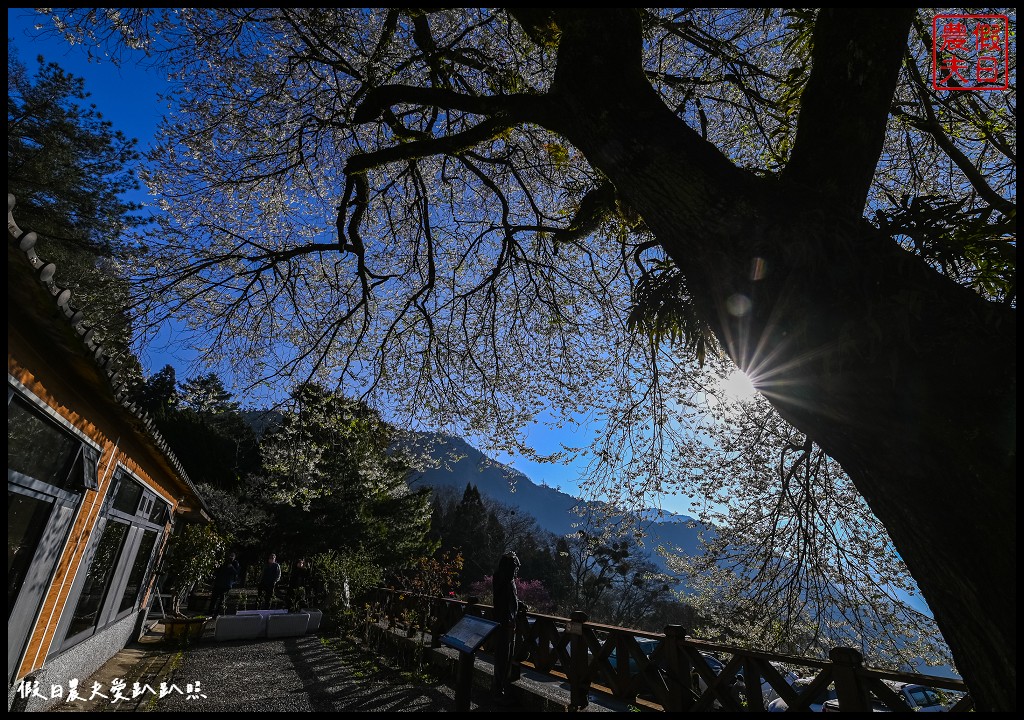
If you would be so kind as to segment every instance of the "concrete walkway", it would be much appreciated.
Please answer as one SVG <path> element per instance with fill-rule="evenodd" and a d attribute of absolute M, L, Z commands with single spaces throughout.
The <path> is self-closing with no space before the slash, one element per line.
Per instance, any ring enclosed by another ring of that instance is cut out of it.
<path fill-rule="evenodd" d="M 52 710 L 59 712 L 328 712 L 455 712 L 455 698 L 450 679 L 443 681 L 445 667 L 454 667 L 458 655 L 455 650 L 419 648 L 430 656 L 418 675 L 404 670 L 380 648 L 361 647 L 310 635 L 293 638 L 216 642 L 207 638 L 182 647 L 164 642 L 162 626 L 158 622 L 142 639 L 119 652 L 92 676 L 81 683 L 79 693 L 88 699 L 63 702 Z M 568 688 L 549 678 L 524 671 L 516 686 L 516 701 L 509 705 L 495 705 L 487 692 L 492 671 L 489 658 L 480 655 L 475 662 L 476 676 L 470 703 L 470 712 L 510 712 L 565 711 L 568 700 Z M 591 702 L 587 712 L 627 710 L 600 702 Z M 87 698 L 95 686 L 103 696 Z"/>

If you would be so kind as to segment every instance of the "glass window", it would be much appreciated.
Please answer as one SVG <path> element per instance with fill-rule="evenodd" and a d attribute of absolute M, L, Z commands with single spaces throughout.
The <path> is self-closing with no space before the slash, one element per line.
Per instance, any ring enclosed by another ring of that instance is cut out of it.
<path fill-rule="evenodd" d="M 168 505 L 160 499 L 156 499 L 153 504 L 148 516 L 149 522 L 162 526 L 166 524 L 168 516 Z"/>
<path fill-rule="evenodd" d="M 8 587 L 9 619 L 42 536 L 55 505 L 52 501 L 39 499 L 20 493 L 13 493 L 8 491 Z"/>
<path fill-rule="evenodd" d="M 930 707 L 936 705 L 940 705 L 941 703 L 936 693 L 930 688 L 920 686 L 916 686 L 907 689 L 910 696 L 915 704 L 920 707 Z"/>
<path fill-rule="evenodd" d="M 140 499 L 143 493 L 143 488 L 138 483 L 131 479 L 122 475 L 112 505 L 113 509 L 123 512 L 130 515 L 134 515 L 138 508 Z"/>
<path fill-rule="evenodd" d="M 158 534 L 152 530 L 146 530 L 144 534 L 137 552 L 121 601 L 118 612 L 122 612 L 133 607 L 146 580 L 146 573 L 149 567 L 153 548 Z"/>
<path fill-rule="evenodd" d="M 23 399 L 15 395 L 8 404 L 8 468 L 30 478 L 62 488 L 70 488 L 81 481 L 81 464 L 76 462 L 79 458 L 82 448 L 82 441 L 43 417 Z M 74 468 L 80 472 L 73 473 Z"/>
<path fill-rule="evenodd" d="M 126 524 L 112 520 L 108 520 L 91 562 L 80 596 L 65 638 L 70 638 L 96 626 L 108 585 L 115 568 L 122 544 L 128 528 Z"/>
<path fill-rule="evenodd" d="M 95 631 L 135 610 L 140 595 L 147 583 L 149 569 L 154 550 L 163 534 L 168 505 L 124 469 L 118 471 L 107 510 L 107 524 L 88 567 L 80 568 L 76 586 L 81 588 L 75 612 L 67 622 L 64 649 L 90 636 Z"/>

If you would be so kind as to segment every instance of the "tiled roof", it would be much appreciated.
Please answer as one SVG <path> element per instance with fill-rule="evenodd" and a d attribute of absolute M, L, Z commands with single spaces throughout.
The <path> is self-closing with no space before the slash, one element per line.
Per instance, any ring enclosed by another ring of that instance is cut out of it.
<path fill-rule="evenodd" d="M 75 306 L 72 289 L 60 287 L 54 280 L 56 264 L 47 262 L 36 253 L 35 247 L 38 237 L 34 231 L 25 232 L 21 230 L 14 219 L 13 213 L 16 203 L 15 195 L 8 193 L 8 228 L 9 242 L 16 243 L 17 248 L 24 256 L 39 282 L 51 295 L 56 306 L 66 319 L 70 327 L 79 337 L 86 352 L 91 355 L 100 373 L 108 381 L 113 399 L 139 421 L 146 437 L 166 458 L 170 464 L 201 504 L 202 498 L 167 442 L 159 432 L 151 416 L 130 398 L 128 387 L 118 362 L 97 338 L 95 326 L 91 324 L 83 311 Z"/>

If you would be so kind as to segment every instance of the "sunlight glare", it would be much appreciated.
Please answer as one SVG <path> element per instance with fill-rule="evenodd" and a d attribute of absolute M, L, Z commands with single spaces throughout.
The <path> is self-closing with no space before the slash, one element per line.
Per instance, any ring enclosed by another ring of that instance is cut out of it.
<path fill-rule="evenodd" d="M 752 397 L 757 392 L 749 377 L 741 370 L 735 369 L 728 377 L 721 381 L 720 386 L 721 392 L 730 400 L 744 401 Z"/>

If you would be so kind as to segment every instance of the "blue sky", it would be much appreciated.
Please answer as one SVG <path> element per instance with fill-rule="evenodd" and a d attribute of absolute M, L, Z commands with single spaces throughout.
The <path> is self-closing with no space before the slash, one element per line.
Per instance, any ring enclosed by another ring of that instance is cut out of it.
<path fill-rule="evenodd" d="M 46 22 L 45 18 L 26 8 L 8 8 L 8 38 L 13 40 L 21 61 L 32 71 L 36 56 L 42 54 L 47 61 L 54 61 L 66 70 L 86 80 L 86 88 L 92 95 L 92 100 L 105 117 L 113 122 L 115 129 L 121 130 L 131 137 L 137 137 L 142 148 L 146 147 L 154 136 L 162 113 L 157 94 L 164 86 L 164 79 L 158 72 L 131 65 L 119 68 L 108 62 L 88 62 L 84 48 L 71 46 L 64 41 L 51 38 L 36 39 L 29 36 L 37 17 Z"/>
<path fill-rule="evenodd" d="M 74 47 L 59 39 L 34 37 L 33 24 L 47 20 L 26 8 L 8 8 L 8 38 L 14 38 L 20 60 L 33 72 L 36 55 L 42 54 L 46 60 L 56 62 L 65 70 L 85 80 L 85 88 L 104 117 L 112 122 L 115 129 L 139 140 L 138 147 L 143 153 L 151 144 L 164 111 L 158 95 L 166 86 L 164 78 L 159 71 L 128 64 L 118 67 L 108 61 L 89 61 L 85 49 L 79 45 Z M 524 459 L 498 455 L 496 459 L 521 471 L 538 483 L 543 482 L 573 495 L 579 495 L 579 488 L 575 482 L 582 472 L 582 465 L 559 465 L 531 462 Z M 176 343 L 173 336 L 169 334 L 143 352 L 140 358 L 147 373 L 155 372 L 168 364 L 174 365 L 181 379 L 209 370 L 191 367 L 196 355 Z M 548 454 L 558 451 L 561 443 L 581 445 L 580 437 L 548 431 L 528 438 L 540 454 Z M 144 193 L 135 200 L 146 202 L 153 200 Z M 684 512 L 681 502 L 678 512 Z"/>
<path fill-rule="evenodd" d="M 90 61 L 83 47 L 74 47 L 60 39 L 34 37 L 33 24 L 47 20 L 27 8 L 8 8 L 8 39 L 13 38 L 20 61 L 33 73 L 35 69 L 37 55 L 42 55 L 46 61 L 58 63 L 63 69 L 85 80 L 85 90 L 91 94 L 90 100 L 115 129 L 137 139 L 139 152 L 144 152 L 151 144 L 163 113 L 158 94 L 167 86 L 161 72 L 129 64 L 118 68 L 112 62 Z M 155 372 L 170 363 L 186 378 L 189 374 L 185 369 L 196 355 L 175 344 L 169 335 L 139 358 L 147 372 Z M 151 203 L 154 199 L 144 191 L 130 198 L 143 203 Z"/>

